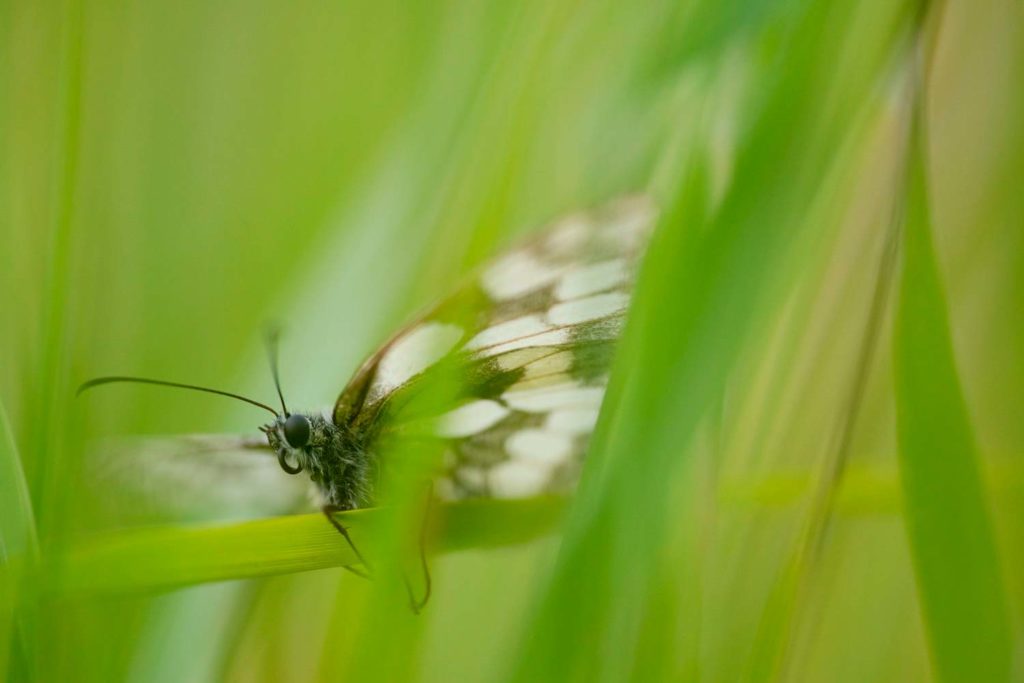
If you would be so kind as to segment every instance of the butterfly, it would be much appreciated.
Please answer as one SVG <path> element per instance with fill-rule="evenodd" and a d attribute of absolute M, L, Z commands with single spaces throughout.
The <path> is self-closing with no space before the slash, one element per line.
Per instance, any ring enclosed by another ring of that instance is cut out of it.
<path fill-rule="evenodd" d="M 430 440 L 442 453 L 428 473 L 434 497 L 446 501 L 480 498 L 518 498 L 570 492 L 577 480 L 603 398 L 616 343 L 622 331 L 638 267 L 657 215 L 651 200 L 643 196 L 629 196 L 564 217 L 483 266 L 459 288 L 394 335 L 362 364 L 330 410 L 322 412 L 289 412 L 281 392 L 273 353 L 271 359 L 282 411 L 244 396 L 206 387 L 134 377 L 100 377 L 84 384 L 80 390 L 108 383 L 130 381 L 198 390 L 242 400 L 271 412 L 273 419 L 259 428 L 265 439 L 245 445 L 271 451 L 285 474 L 308 476 L 325 513 L 377 505 L 386 464 L 383 454 L 403 450 L 382 447 L 386 444 Z M 328 519 L 348 538 L 346 531 L 328 513 Z"/>

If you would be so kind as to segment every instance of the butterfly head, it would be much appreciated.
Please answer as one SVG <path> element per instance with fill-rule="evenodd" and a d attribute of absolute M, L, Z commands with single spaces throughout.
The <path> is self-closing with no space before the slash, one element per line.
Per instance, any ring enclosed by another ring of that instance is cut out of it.
<path fill-rule="evenodd" d="M 333 425 L 322 416 L 302 413 L 293 413 L 279 416 L 271 423 L 260 428 L 266 434 L 270 447 L 277 453 L 278 461 L 282 469 L 289 474 L 297 474 L 305 470 L 315 470 L 315 464 L 322 461 L 323 450 L 332 440 Z"/>
<path fill-rule="evenodd" d="M 133 376 L 103 376 L 87 381 L 78 388 L 79 393 L 97 386 L 114 383 L 135 383 L 177 388 L 219 395 L 241 401 L 260 408 L 272 414 L 274 420 L 260 427 L 267 439 L 269 448 L 276 453 L 280 467 L 288 474 L 298 474 L 305 471 L 320 490 L 324 501 L 344 509 L 353 509 L 368 501 L 368 462 L 365 451 L 348 430 L 335 425 L 332 414 L 292 413 L 287 408 L 278 376 L 276 358 L 276 335 L 268 338 L 268 350 L 274 382 L 281 404 L 280 412 L 271 406 L 243 395 L 204 386 Z"/>

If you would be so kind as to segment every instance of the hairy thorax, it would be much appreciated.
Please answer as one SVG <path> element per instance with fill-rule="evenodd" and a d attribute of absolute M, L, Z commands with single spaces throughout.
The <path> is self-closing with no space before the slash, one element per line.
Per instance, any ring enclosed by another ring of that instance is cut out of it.
<path fill-rule="evenodd" d="M 337 426 L 327 417 L 317 414 L 304 414 L 309 423 L 310 431 L 308 442 L 300 448 L 293 448 L 285 438 L 282 423 L 276 424 L 266 431 L 269 443 L 283 461 L 293 463 L 296 468 L 305 471 L 317 488 L 323 504 L 345 509 L 354 509 L 372 504 L 372 473 L 369 458 L 362 445 L 348 430 Z"/>

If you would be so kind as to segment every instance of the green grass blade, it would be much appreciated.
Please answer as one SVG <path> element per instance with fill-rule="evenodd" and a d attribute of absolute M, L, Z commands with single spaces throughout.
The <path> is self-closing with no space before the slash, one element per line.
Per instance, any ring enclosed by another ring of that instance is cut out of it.
<path fill-rule="evenodd" d="M 227 525 L 157 527 L 120 532 L 82 544 L 49 568 L 44 582 L 49 592 L 59 595 L 80 595 L 158 591 L 200 583 L 259 577 L 356 563 L 353 551 L 319 513 L 272 518 Z M 473 501 L 448 505 L 436 511 L 440 527 L 435 547 L 440 552 L 518 544 L 550 532 L 560 519 L 564 501 L 546 498 L 520 501 Z M 338 514 L 351 529 L 355 543 L 372 537 L 382 522 L 379 509 Z"/>
<path fill-rule="evenodd" d="M 30 496 L 16 445 L 4 407 L 0 402 L 0 673 L 7 670 L 9 651 L 16 616 L 15 612 L 19 582 L 26 564 L 33 561 L 38 551 L 33 510 Z"/>
<path fill-rule="evenodd" d="M 944 681 L 1010 681 L 1012 646 L 1008 628 L 1007 604 L 971 424 L 956 367 L 947 303 L 932 242 L 923 134 L 919 115 L 911 158 L 905 234 L 905 249 L 895 343 L 898 438 L 906 521 L 922 610 L 937 679 Z"/>
<path fill-rule="evenodd" d="M 319 515 L 310 514 L 219 525 L 170 526 L 135 529 L 107 534 L 75 546 L 64 558 L 48 568 L 44 585 L 48 592 L 65 595 L 128 593 L 159 591 L 202 583 L 268 576 L 338 566 L 352 560 L 351 552 Z M 436 549 L 442 553 L 484 547 L 500 547 L 529 541 L 555 529 L 563 513 L 563 499 L 534 499 L 517 501 L 468 501 L 441 507 Z M 755 479 L 731 477 L 723 481 L 715 497 L 725 508 L 762 514 L 794 508 L 803 501 L 813 485 L 809 476 L 774 476 Z M 855 467 L 847 474 L 836 497 L 835 514 L 850 518 L 897 514 L 901 504 L 897 479 L 893 471 Z M 999 469 L 1000 486 L 993 490 L 999 501 L 1009 501 L 1015 492 L 1013 483 L 1021 477 L 1019 466 Z M 355 526 L 355 536 L 363 524 L 371 528 L 375 521 L 373 510 L 338 514 Z"/>
<path fill-rule="evenodd" d="M 7 416 L 2 403 L 0 403 L 0 560 L 7 563 L 14 559 L 34 555 L 37 551 L 34 516 L 30 496 L 19 455 Z"/>
<path fill-rule="evenodd" d="M 629 328 L 620 355 L 624 379 L 613 383 L 583 484 L 571 514 L 563 550 L 551 586 L 525 636 L 527 644 L 516 666 L 514 680 L 623 680 L 635 675 L 639 681 L 695 677 L 693 664 L 643 657 L 652 629 L 673 627 L 692 618 L 683 590 L 698 581 L 700 547 L 694 542 L 671 560 L 671 572 L 663 571 L 682 529 L 692 528 L 696 519 L 687 504 L 697 489 L 690 481 L 696 436 L 703 420 L 722 400 L 732 369 L 764 317 L 776 309 L 798 259 L 787 259 L 811 238 L 806 221 L 816 197 L 829 191 L 826 179 L 839 161 L 835 151 L 858 140 L 858 115 L 884 77 L 898 44 L 899 31 L 870 42 L 859 41 L 857 60 L 843 63 L 843 43 L 858 44 L 848 27 L 860 16 L 854 3 L 819 2 L 777 30 L 788 38 L 762 73 L 759 106 L 744 137 L 738 143 L 731 182 L 718 207 L 699 198 L 706 192 L 708 175 L 697 160 L 691 173 L 677 185 L 676 198 L 659 228 L 639 283 Z M 699 651 L 697 632 L 678 630 L 674 648 Z M 876 20 L 894 26 L 902 9 L 896 6 Z M 578 643 L 574 652 L 565 652 L 565 641 Z"/>
<path fill-rule="evenodd" d="M 1024 4 L 772 0 L 444 2 L 98 3 L 62 0 L 0 7 L 0 226 L 0 396 L 18 443 L 0 438 L 0 532 L 7 547 L 33 529 L 18 518 L 34 514 L 41 555 L 26 568 L 0 562 L 0 632 L 0 680 L 23 681 L 503 681 L 517 665 L 534 680 L 903 682 L 1005 676 L 1009 650 L 1019 679 L 1024 655 L 1024 362 L 1024 147 Z M 259 497 L 214 453 L 209 468 L 156 464 L 109 478 L 101 443 L 111 434 L 250 433 L 259 418 L 244 405 L 129 386 L 67 404 L 74 385 L 97 374 L 142 374 L 217 386 L 265 400 L 275 395 L 258 335 L 268 320 L 288 330 L 280 361 L 289 406 L 328 408 L 365 354 L 524 232 L 573 211 L 646 188 L 672 213 L 644 274 L 631 325 L 559 564 L 560 534 L 546 534 L 564 515 L 537 502 L 438 509 L 433 599 L 420 617 L 408 610 L 398 566 L 420 586 L 413 525 L 375 510 L 346 516 L 361 550 L 378 559 L 372 583 L 330 567 L 353 559 L 321 515 L 210 524 L 202 488 Z M 992 516 L 981 542 L 996 556 L 975 553 L 962 491 L 905 499 L 898 459 L 892 342 L 903 254 L 897 249 L 891 296 L 859 411 L 848 410 L 883 229 L 895 211 L 902 235 L 906 170 L 900 70 L 913 15 L 943 6 L 928 101 L 928 188 L 959 379 L 971 418 L 929 424 L 934 442 L 965 430 L 977 471 L 970 496 Z M 911 509 L 931 524 L 927 538 L 1004 578 L 942 584 L 916 557 L 902 514 Z M 962 618 L 931 609 L 939 586 L 976 611 Z M 971 628 L 996 637 L 972 655 L 970 633 Z M 1013 631 L 998 629 L 1001 590 Z M 949 664 L 984 656 L 987 670 Z"/>

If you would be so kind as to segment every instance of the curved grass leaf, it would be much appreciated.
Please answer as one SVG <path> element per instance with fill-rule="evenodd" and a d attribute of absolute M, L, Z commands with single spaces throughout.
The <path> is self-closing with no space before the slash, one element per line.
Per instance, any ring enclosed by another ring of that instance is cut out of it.
<path fill-rule="evenodd" d="M 353 564 L 357 561 L 352 550 L 320 514 L 304 514 L 225 525 L 148 528 L 118 533 L 83 544 L 49 568 L 45 581 L 49 593 L 59 595 L 88 595 L 163 590 L 198 583 L 250 578 Z M 564 501 L 546 498 L 520 501 L 472 501 L 448 505 L 435 512 L 440 526 L 435 546 L 439 552 L 522 543 L 552 530 L 559 520 Z M 380 509 L 338 513 L 337 518 L 352 529 L 353 540 L 361 547 L 381 522 Z"/>
<path fill-rule="evenodd" d="M 903 269 L 895 342 L 898 439 L 905 516 L 923 614 L 936 676 L 941 681 L 1010 681 L 1012 649 L 1004 589 L 972 429 L 955 362 L 947 301 L 942 287 L 931 234 L 923 134 L 919 114 L 910 164 Z"/>
<path fill-rule="evenodd" d="M 194 584 L 314 570 L 341 565 L 353 560 L 352 552 L 318 514 L 308 514 L 223 525 L 156 527 L 114 533 L 82 543 L 48 571 L 45 584 L 49 592 L 61 595 L 86 595 L 164 590 Z M 554 530 L 561 518 L 564 501 L 553 498 L 518 501 L 472 501 L 442 507 L 435 551 L 452 552 L 466 549 L 504 546 L 525 542 Z M 762 513 L 787 509 L 802 504 L 815 482 L 808 474 L 787 476 L 779 475 L 753 479 L 729 478 L 722 482 L 716 498 L 727 508 Z M 895 515 L 901 511 L 901 497 L 895 472 L 874 467 L 852 467 L 844 478 L 836 495 L 835 514 L 849 517 Z M 376 511 L 357 511 L 338 515 L 354 527 L 353 535 L 361 535 L 360 526 L 373 527 Z M 1013 482 L 1020 478 L 1019 467 L 1002 471 L 1004 485 L 992 491 L 1002 499 L 1014 495 Z"/>

